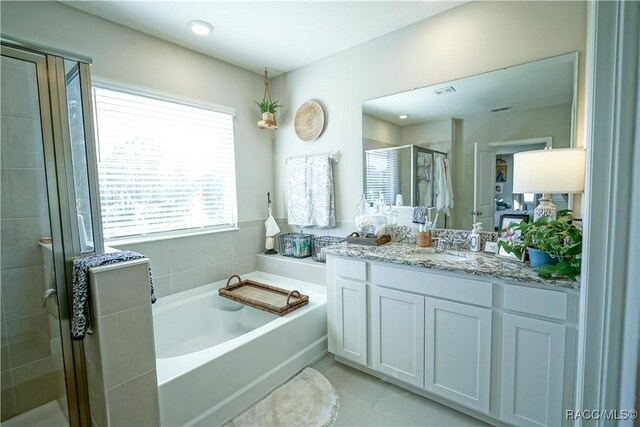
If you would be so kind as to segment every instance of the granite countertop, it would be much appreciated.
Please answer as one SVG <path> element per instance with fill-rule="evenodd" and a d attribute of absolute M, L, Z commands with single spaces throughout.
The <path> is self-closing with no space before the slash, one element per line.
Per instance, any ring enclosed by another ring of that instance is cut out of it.
<path fill-rule="evenodd" d="M 421 259 L 420 254 L 434 254 L 436 249 L 419 247 L 414 244 L 392 242 L 378 247 L 343 243 L 324 248 L 327 254 L 391 263 L 478 276 L 498 278 L 515 282 L 539 284 L 572 289 L 579 289 L 579 283 L 566 280 L 547 280 L 540 278 L 536 272 L 527 264 L 494 256 L 496 255 L 466 251 L 445 251 L 448 254 L 466 258 L 466 260 L 458 261 L 453 261 L 429 259 Z"/>

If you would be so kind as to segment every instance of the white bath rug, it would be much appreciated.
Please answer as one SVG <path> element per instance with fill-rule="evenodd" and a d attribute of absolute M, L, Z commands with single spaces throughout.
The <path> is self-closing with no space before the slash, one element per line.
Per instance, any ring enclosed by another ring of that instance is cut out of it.
<path fill-rule="evenodd" d="M 229 427 L 282 427 L 303 426 L 324 427 L 333 425 L 338 415 L 339 403 L 337 392 L 331 384 L 321 373 L 311 368 L 306 368 L 301 373 L 275 390 L 264 399 L 237 417 L 228 424 Z"/>

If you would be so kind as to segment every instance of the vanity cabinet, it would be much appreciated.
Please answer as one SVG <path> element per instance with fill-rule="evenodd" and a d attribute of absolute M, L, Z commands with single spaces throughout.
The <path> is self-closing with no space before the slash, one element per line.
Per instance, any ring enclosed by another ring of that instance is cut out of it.
<path fill-rule="evenodd" d="M 368 363 L 367 351 L 368 345 L 368 312 L 366 276 L 367 263 L 362 261 L 338 258 L 331 262 L 331 270 L 335 280 L 335 294 L 335 312 L 331 306 L 331 313 L 335 313 L 335 319 L 330 319 L 328 328 L 334 336 L 329 339 L 330 343 L 335 343 L 335 354 L 357 363 L 365 365 Z"/>
<path fill-rule="evenodd" d="M 500 279 L 450 273 L 373 261 L 356 260 L 329 255 L 327 259 L 327 281 L 329 324 L 329 350 L 353 366 L 404 384 L 415 392 L 432 398 L 487 421 L 495 420 L 514 425 L 569 425 L 563 418 L 563 410 L 573 407 L 573 378 L 578 295 L 576 291 L 559 288 L 546 288 L 508 283 Z"/>
<path fill-rule="evenodd" d="M 425 323 L 426 336 L 425 355 L 425 389 L 439 395 L 488 414 L 490 399 L 491 355 L 491 340 L 492 310 L 433 298 L 426 298 Z"/>
<path fill-rule="evenodd" d="M 422 388 L 424 384 L 424 316 L 425 298 L 422 296 L 381 287 L 373 286 L 371 290 L 371 323 L 372 365 L 373 369 L 418 387 Z"/>
<path fill-rule="evenodd" d="M 504 290 L 504 308 L 511 312 L 503 313 L 502 340 L 501 388 L 500 412 L 502 420 L 518 425 L 533 425 L 542 426 L 563 424 L 563 406 L 564 396 L 567 331 L 565 321 L 568 315 L 567 295 L 562 293 L 515 287 Z M 540 317 L 550 318 L 545 320 Z"/>
<path fill-rule="evenodd" d="M 336 331 L 336 355 L 340 356 L 361 364 L 367 364 L 367 288 L 366 284 L 342 279 L 336 280 L 336 291 L 337 301 L 336 310 L 337 314 Z"/>

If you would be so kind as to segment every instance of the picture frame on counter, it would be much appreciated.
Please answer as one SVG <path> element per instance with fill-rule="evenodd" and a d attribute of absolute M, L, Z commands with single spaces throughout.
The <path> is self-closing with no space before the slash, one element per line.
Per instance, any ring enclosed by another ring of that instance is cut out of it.
<path fill-rule="evenodd" d="M 524 262 L 524 252 L 522 258 L 520 258 L 515 254 L 506 252 L 502 247 L 501 249 L 498 245 L 498 248 L 495 255 L 506 259 L 522 262 Z M 504 241 L 509 239 L 499 238 L 498 237 L 498 241 Z M 497 242 L 496 245 L 497 247 Z"/>
<path fill-rule="evenodd" d="M 497 242 L 486 242 L 484 248 L 484 252 L 488 253 L 495 254 L 497 250 Z"/>

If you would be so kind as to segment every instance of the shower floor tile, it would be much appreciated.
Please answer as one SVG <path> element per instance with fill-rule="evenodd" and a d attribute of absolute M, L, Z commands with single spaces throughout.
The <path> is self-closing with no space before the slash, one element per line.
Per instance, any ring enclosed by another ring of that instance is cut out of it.
<path fill-rule="evenodd" d="M 2 427 L 69 427 L 69 423 L 59 405 L 57 401 L 51 401 L 51 402 L 21 414 L 2 422 Z"/>

